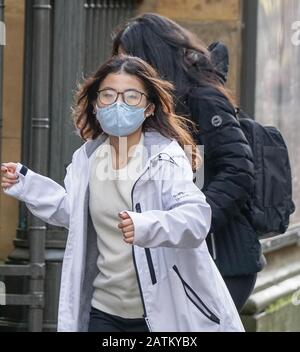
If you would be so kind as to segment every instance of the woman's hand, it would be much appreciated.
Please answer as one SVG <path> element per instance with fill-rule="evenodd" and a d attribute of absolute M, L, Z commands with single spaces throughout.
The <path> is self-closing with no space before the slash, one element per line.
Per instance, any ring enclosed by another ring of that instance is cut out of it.
<path fill-rule="evenodd" d="M 1 168 L 2 179 L 1 186 L 4 189 L 10 188 L 10 187 L 19 182 L 19 176 L 15 175 L 17 164 L 15 163 L 10 162 L 8 163 L 2 163 Z"/>
<path fill-rule="evenodd" d="M 130 217 L 126 212 L 119 213 L 119 215 L 121 219 L 121 221 L 118 225 L 118 229 L 119 227 L 122 231 L 123 235 L 123 239 L 126 243 L 131 244 L 133 244 L 134 238 L 134 226 L 133 222 Z"/>

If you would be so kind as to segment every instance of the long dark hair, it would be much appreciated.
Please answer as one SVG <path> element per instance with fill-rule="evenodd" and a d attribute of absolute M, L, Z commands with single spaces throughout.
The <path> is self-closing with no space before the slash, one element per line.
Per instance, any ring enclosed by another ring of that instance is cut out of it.
<path fill-rule="evenodd" d="M 118 54 L 120 49 L 124 50 L 126 54 L 140 57 L 147 62 L 159 72 L 160 76 L 174 84 L 178 107 L 180 112 L 184 102 L 182 98 L 188 93 L 189 89 L 194 87 L 213 88 L 217 91 L 219 96 L 224 97 L 234 106 L 234 101 L 228 90 L 226 90 L 214 65 L 211 59 L 209 49 L 208 51 L 196 35 L 166 17 L 151 13 L 145 13 L 134 18 L 125 24 L 117 28 L 114 35 L 112 55 Z"/>
<path fill-rule="evenodd" d="M 137 77 L 143 84 L 147 93 L 149 101 L 155 105 L 154 115 L 145 119 L 142 128 L 143 131 L 158 131 L 166 137 L 177 140 L 181 147 L 186 150 L 194 171 L 201 165 L 201 158 L 192 136 L 192 132 L 195 128 L 194 124 L 186 118 L 176 115 L 174 111 L 173 96 L 172 96 L 174 88 L 170 82 L 161 79 L 155 70 L 148 64 L 140 58 L 125 55 L 121 55 L 113 57 L 104 63 L 94 74 L 79 85 L 75 97 L 72 116 L 74 124 L 80 135 L 83 140 L 96 139 L 100 134 L 104 133 L 99 123 L 94 114 L 94 104 L 97 98 L 97 92 L 101 83 L 109 74 L 122 72 Z M 189 145 L 189 148 L 184 148 Z"/>

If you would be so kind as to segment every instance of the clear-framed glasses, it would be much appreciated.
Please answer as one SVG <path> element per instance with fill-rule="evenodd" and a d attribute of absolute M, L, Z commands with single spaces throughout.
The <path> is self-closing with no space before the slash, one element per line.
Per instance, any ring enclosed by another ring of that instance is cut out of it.
<path fill-rule="evenodd" d="M 104 89 L 97 91 L 97 99 L 98 105 L 102 104 L 103 105 L 110 105 L 116 102 L 118 98 L 119 94 L 121 94 L 124 102 L 126 104 L 129 106 L 135 106 L 139 105 L 142 100 L 143 96 L 147 97 L 148 96 L 144 93 L 134 89 L 130 89 L 126 90 L 123 92 L 118 92 L 115 90 L 111 88 L 106 88 L 108 89 Z"/>

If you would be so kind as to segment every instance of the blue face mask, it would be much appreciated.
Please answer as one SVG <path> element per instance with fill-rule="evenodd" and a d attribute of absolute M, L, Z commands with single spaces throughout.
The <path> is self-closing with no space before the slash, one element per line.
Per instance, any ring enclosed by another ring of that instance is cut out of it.
<path fill-rule="evenodd" d="M 149 105 L 145 108 L 140 108 L 129 106 L 122 102 L 117 102 L 107 107 L 97 108 L 96 117 L 100 124 L 103 131 L 109 135 L 116 136 L 127 136 L 131 134 L 137 130 L 141 126 L 145 120 L 145 116 L 144 115 L 145 111 Z"/>

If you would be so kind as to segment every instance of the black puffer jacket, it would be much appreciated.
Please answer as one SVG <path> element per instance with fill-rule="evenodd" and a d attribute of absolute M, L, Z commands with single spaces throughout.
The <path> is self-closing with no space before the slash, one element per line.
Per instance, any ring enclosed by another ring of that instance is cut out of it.
<path fill-rule="evenodd" d="M 191 88 L 185 102 L 192 119 L 198 124 L 199 132 L 194 136 L 198 144 L 204 145 L 204 159 L 205 177 L 203 190 L 212 209 L 212 225 L 207 240 L 209 250 L 223 276 L 236 276 L 256 273 L 262 269 L 264 260 L 261 254 L 261 247 L 255 230 L 251 226 L 245 214 L 244 206 L 249 199 L 253 189 L 254 175 L 253 155 L 250 147 L 235 116 L 234 108 L 225 97 L 214 88 Z"/>

